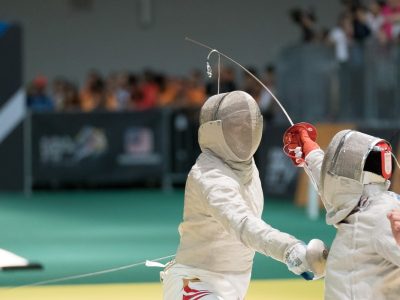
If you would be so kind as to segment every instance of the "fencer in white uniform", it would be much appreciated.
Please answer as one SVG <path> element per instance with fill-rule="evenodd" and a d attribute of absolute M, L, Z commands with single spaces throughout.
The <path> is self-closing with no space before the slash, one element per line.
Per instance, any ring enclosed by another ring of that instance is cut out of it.
<path fill-rule="evenodd" d="M 202 107 L 200 115 L 199 142 L 202 152 L 188 175 L 185 191 L 183 222 L 179 225 L 180 242 L 175 261 L 169 264 L 162 273 L 164 300 L 189 299 L 213 299 L 236 300 L 244 299 L 249 285 L 254 255 L 256 251 L 287 264 L 289 269 L 297 275 L 311 269 L 313 264 L 307 256 L 308 249 L 304 243 L 292 236 L 273 228 L 261 219 L 263 207 L 263 194 L 257 168 L 253 160 L 253 156 L 261 141 L 263 122 L 257 103 L 249 94 L 240 91 L 215 95 L 209 98 Z"/>
<path fill-rule="evenodd" d="M 333 225 L 338 229 L 329 253 L 326 267 L 325 288 L 325 300 L 395 300 L 400 299 L 400 249 L 396 244 L 387 215 L 391 211 L 400 209 L 400 200 L 398 195 L 388 191 L 391 173 L 391 149 L 389 143 L 381 139 L 357 131 L 347 130 L 341 131 L 334 136 L 325 153 L 319 147 L 315 142 L 310 139 L 306 130 L 299 130 L 300 137 L 307 167 L 306 172 L 313 177 L 326 210 L 326 221 L 328 225 Z"/>

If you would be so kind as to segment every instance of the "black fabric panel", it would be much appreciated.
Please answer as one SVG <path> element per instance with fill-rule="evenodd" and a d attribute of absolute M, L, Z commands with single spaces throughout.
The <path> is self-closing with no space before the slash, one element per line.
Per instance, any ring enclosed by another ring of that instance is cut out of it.
<path fill-rule="evenodd" d="M 23 190 L 24 184 L 23 170 L 24 166 L 23 139 L 23 122 L 0 144 L 0 186 L 0 190 L 21 191 Z"/>
<path fill-rule="evenodd" d="M 7 100 L 21 87 L 22 81 L 22 30 L 18 25 L 12 25 L 0 38 L 0 105 L 0 109 Z"/>

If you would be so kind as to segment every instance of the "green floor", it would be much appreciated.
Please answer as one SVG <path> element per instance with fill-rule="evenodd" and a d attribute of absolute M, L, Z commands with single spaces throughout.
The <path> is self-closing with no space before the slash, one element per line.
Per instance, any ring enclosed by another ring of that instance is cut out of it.
<path fill-rule="evenodd" d="M 174 254 L 179 240 L 177 230 L 182 214 L 183 191 L 177 191 L 167 194 L 154 190 L 135 190 L 131 191 L 108 191 L 36 193 L 30 199 L 16 194 L 0 194 L 0 247 L 42 263 L 45 267 L 45 271 L 11 272 L 0 272 L 0 286 L 21 285 L 34 282 L 107 269 Z M 323 215 L 317 222 L 308 220 L 303 209 L 294 207 L 290 202 L 266 199 L 263 218 L 272 225 L 305 240 L 319 238 L 331 243 L 335 230 L 324 225 Z M 140 266 L 135 268 L 88 278 L 68 281 L 64 284 L 89 283 L 144 282 L 154 282 L 159 280 L 158 269 Z M 256 279 L 269 278 L 296 278 L 287 271 L 286 266 L 257 254 L 252 277 Z"/>

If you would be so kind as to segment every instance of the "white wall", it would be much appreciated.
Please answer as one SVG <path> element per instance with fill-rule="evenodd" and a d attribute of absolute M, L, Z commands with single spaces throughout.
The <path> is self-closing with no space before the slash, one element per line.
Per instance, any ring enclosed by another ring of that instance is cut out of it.
<path fill-rule="evenodd" d="M 312 4 L 316 10 L 320 26 L 333 27 L 339 10 L 339 0 L 214 0 L 92 0 L 92 9 L 88 11 L 77 11 L 71 8 L 70 0 L 0 0 L 0 20 L 16 20 L 23 24 L 25 35 L 25 81 L 29 80 L 39 73 L 52 77 L 60 74 L 81 82 L 88 69 L 94 67 L 103 72 L 124 69 L 140 72 L 145 66 L 172 74 L 183 74 L 195 67 L 204 68 L 207 50 L 184 41 L 185 35 L 204 42 L 239 60 L 242 64 L 263 67 L 266 63 L 274 60 L 280 48 L 289 43 L 297 41 L 300 35 L 298 28 L 288 18 L 288 10 L 294 6 L 306 7 Z M 152 24 L 146 28 L 140 24 L 138 8 L 141 1 L 150 1 L 152 5 Z"/>

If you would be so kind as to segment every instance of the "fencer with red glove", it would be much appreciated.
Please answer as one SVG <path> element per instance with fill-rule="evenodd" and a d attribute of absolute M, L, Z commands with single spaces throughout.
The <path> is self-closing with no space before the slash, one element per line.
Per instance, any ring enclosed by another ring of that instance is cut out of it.
<path fill-rule="evenodd" d="M 352 130 L 342 130 L 335 135 L 329 144 L 325 152 L 321 150 L 316 142 L 316 131 L 312 125 L 305 123 L 300 123 L 292 126 L 284 133 L 284 151 L 292 159 L 296 166 L 302 166 L 315 184 L 326 210 L 326 224 L 336 226 L 337 231 L 329 253 L 326 265 L 325 290 L 324 300 L 351 299 L 373 300 L 378 299 L 398 299 L 400 294 L 400 253 L 399 249 L 400 235 L 400 206 L 399 195 L 388 191 L 392 170 L 392 151 L 390 143 L 383 139 Z"/>

